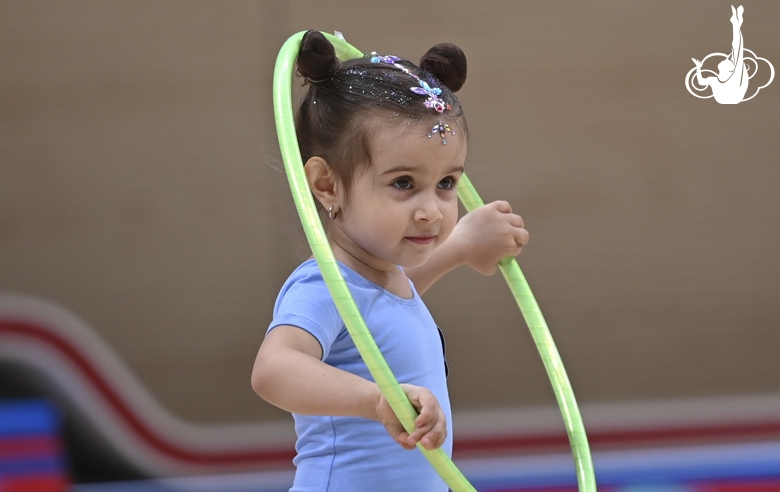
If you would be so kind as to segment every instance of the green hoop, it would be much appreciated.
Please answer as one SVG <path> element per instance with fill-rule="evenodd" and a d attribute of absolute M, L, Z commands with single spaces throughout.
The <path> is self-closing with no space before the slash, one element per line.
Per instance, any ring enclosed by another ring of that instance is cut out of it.
<path fill-rule="evenodd" d="M 273 84 L 274 112 L 277 131 L 284 165 L 298 213 L 309 244 L 338 310 L 358 350 L 377 384 L 405 429 L 412 433 L 417 413 L 407 398 L 374 341 L 344 281 L 320 220 L 306 180 L 295 131 L 291 90 L 296 58 L 304 32 L 299 32 L 288 39 L 282 47 L 276 61 Z M 530 330 L 543 361 L 559 404 L 572 448 L 580 492 L 595 492 L 596 488 L 590 451 L 579 410 L 568 378 L 543 316 L 515 259 L 506 258 L 498 262 Z M 430 451 L 418 444 L 418 447 L 453 492 L 476 491 L 441 448 Z M 484 204 L 467 177 L 463 175 L 458 186 L 458 196 L 469 211 Z M 323 33 L 334 46 L 339 59 L 345 60 L 364 56 L 361 52 L 342 39 Z"/>

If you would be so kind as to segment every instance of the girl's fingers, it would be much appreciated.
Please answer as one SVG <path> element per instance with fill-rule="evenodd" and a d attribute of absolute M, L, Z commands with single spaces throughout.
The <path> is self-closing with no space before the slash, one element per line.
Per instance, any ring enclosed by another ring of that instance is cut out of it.
<path fill-rule="evenodd" d="M 409 450 L 414 448 L 415 444 L 410 442 L 410 437 L 403 427 L 399 421 L 395 421 L 397 422 L 386 423 L 385 427 L 387 431 L 394 440 L 405 449 Z"/>
<path fill-rule="evenodd" d="M 414 449 L 415 444 L 410 442 L 410 437 L 407 432 L 404 431 L 397 435 L 396 441 L 405 449 L 408 450 Z"/>
<path fill-rule="evenodd" d="M 515 242 L 521 247 L 528 243 L 529 239 L 529 233 L 525 229 L 519 228 L 514 230 L 514 234 Z"/>
<path fill-rule="evenodd" d="M 446 423 L 446 418 L 442 410 L 437 406 L 430 419 L 420 423 L 414 433 L 415 437 L 419 435 L 418 439 L 426 449 L 432 450 L 438 448 L 444 443 L 447 434 Z"/>
<path fill-rule="evenodd" d="M 514 214 L 510 214 L 507 219 L 507 222 L 511 225 L 515 227 L 522 228 L 525 226 L 524 221 L 521 216 Z"/>
<path fill-rule="evenodd" d="M 421 442 L 424 447 L 430 450 L 435 449 L 443 445 L 447 435 L 446 426 L 446 420 L 442 411 L 439 409 L 439 417 L 436 421 L 432 429 L 422 437 Z"/>
<path fill-rule="evenodd" d="M 415 429 L 409 437 L 409 441 L 415 443 L 421 440 L 425 434 L 427 434 L 433 427 L 433 411 L 430 405 L 422 403 L 418 409 L 419 414 L 415 420 Z M 418 399 L 418 404 L 421 403 Z"/>
<path fill-rule="evenodd" d="M 511 213 L 512 211 L 510 203 L 506 201 L 502 200 L 498 200 L 487 204 L 488 207 L 492 207 L 501 212 L 506 213 Z"/>
<path fill-rule="evenodd" d="M 447 434 L 446 425 L 446 418 L 437 401 L 434 395 L 428 391 L 420 391 L 409 395 L 413 406 L 418 410 L 419 414 L 415 420 L 415 430 L 407 438 L 407 443 L 413 448 L 419 441 L 427 449 L 434 449 L 439 447 L 443 444 Z"/>

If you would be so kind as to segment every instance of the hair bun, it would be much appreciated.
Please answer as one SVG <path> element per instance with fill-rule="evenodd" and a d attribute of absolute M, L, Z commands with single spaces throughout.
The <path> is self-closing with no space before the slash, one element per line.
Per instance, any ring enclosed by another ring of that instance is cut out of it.
<path fill-rule="evenodd" d="M 439 79 L 450 91 L 455 92 L 461 89 L 466 80 L 467 70 L 467 64 L 465 55 L 459 47 L 450 43 L 440 43 L 428 50 L 423 56 L 420 61 L 420 67 L 426 70 Z"/>
<path fill-rule="evenodd" d="M 298 70 L 302 76 L 307 77 L 310 81 L 317 82 L 330 79 L 339 68 L 339 61 L 336 55 L 334 47 L 325 37 L 321 32 L 314 30 L 309 30 L 303 36 L 300 49 L 297 60 Z"/>

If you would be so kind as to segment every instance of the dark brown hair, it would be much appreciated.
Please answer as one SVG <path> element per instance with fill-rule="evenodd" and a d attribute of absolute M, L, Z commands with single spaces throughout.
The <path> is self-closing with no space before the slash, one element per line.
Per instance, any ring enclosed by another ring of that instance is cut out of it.
<path fill-rule="evenodd" d="M 393 64 L 371 61 L 371 55 L 339 63 L 334 47 L 319 31 L 311 30 L 304 35 L 297 61 L 298 70 L 308 87 L 295 116 L 296 132 L 303 162 L 315 156 L 321 157 L 329 163 L 348 193 L 353 178 L 359 167 L 370 162 L 370 141 L 381 122 L 400 117 L 418 121 L 446 118 L 457 122 L 462 134 L 467 135 L 466 121 L 459 101 L 454 94 L 465 83 L 467 68 L 465 55 L 456 45 L 444 43 L 434 46 L 422 58 L 419 67 L 406 60 L 399 59 L 396 63 L 405 69 L 400 69 Z M 442 89 L 438 97 L 450 107 L 440 115 L 424 105 L 427 95 L 414 93 L 410 88 L 420 86 L 415 76 L 433 88 Z"/>

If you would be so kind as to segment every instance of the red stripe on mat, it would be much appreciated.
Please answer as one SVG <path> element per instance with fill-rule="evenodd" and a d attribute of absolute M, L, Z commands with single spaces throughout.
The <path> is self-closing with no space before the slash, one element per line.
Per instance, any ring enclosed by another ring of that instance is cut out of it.
<path fill-rule="evenodd" d="M 0 334 L 6 333 L 30 338 L 54 348 L 70 361 L 93 386 L 110 407 L 141 440 L 158 452 L 169 457 L 189 464 L 212 465 L 242 464 L 264 462 L 291 461 L 295 454 L 293 450 L 274 450 L 262 449 L 247 451 L 202 452 L 192 450 L 168 441 L 156 434 L 133 412 L 120 395 L 76 347 L 60 335 L 39 326 L 24 322 L 0 320 Z"/>
<path fill-rule="evenodd" d="M 154 432 L 139 416 L 132 411 L 118 391 L 108 382 L 77 347 L 64 337 L 44 327 L 25 322 L 10 320 L 0 320 L 0 334 L 26 337 L 53 348 L 73 364 L 103 398 L 107 404 L 141 440 L 160 454 L 187 464 L 206 465 L 226 465 L 290 463 L 295 454 L 293 449 L 263 449 L 232 451 L 196 451 L 167 440 Z M 679 442 L 694 439 L 754 439 L 777 438 L 780 434 L 780 421 L 742 425 L 707 426 L 648 430 L 604 432 L 592 432 L 587 435 L 592 447 L 622 444 L 632 445 Z M 485 439 L 457 439 L 454 444 L 454 453 L 459 454 L 475 452 L 497 452 L 555 447 L 569 448 L 567 435 L 549 434 L 533 436 L 509 436 Z"/>
<path fill-rule="evenodd" d="M 69 488 L 69 481 L 60 476 L 36 476 L 26 477 L 21 476 L 17 477 L 0 477 L 0 489 L 3 492 L 66 492 Z"/>

